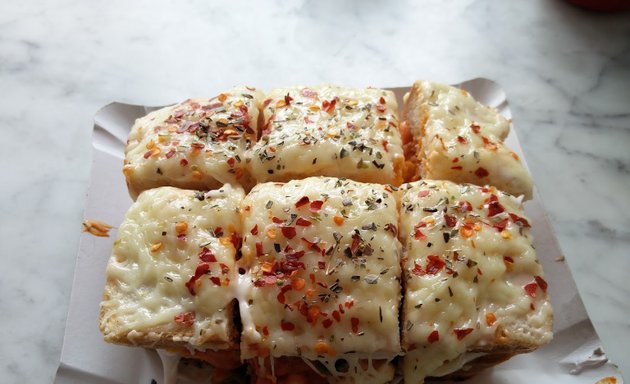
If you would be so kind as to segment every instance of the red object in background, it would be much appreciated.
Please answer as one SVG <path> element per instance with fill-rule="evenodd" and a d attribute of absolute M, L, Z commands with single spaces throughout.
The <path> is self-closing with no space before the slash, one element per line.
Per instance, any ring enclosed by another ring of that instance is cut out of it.
<path fill-rule="evenodd" d="M 585 9 L 603 12 L 612 12 L 626 10 L 630 9 L 630 0 L 566 0 L 570 3 L 574 5 Z"/>

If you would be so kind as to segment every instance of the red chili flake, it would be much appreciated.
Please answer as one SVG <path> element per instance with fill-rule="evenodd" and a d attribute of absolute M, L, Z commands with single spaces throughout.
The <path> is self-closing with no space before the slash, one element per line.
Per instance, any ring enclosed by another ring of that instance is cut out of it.
<path fill-rule="evenodd" d="M 353 123 L 349 122 L 347 122 L 347 124 L 346 124 L 348 129 L 352 129 L 351 130 L 356 128 L 356 127 Z"/>
<path fill-rule="evenodd" d="M 480 268 L 478 266 L 477 269 L 476 268 L 478 275 L 483 275 L 483 274 Z"/>
<path fill-rule="evenodd" d="M 335 310 L 332 312 L 332 316 L 337 322 L 341 322 L 339 321 L 341 320 L 339 311 Z"/>
<path fill-rule="evenodd" d="M 490 150 L 495 151 L 497 150 L 497 145 L 485 137 L 482 136 L 482 139 L 485 147 Z"/>
<path fill-rule="evenodd" d="M 186 241 L 186 234 L 179 234 L 181 235 L 177 235 L 177 239 L 181 241 Z"/>
<path fill-rule="evenodd" d="M 301 226 L 309 226 L 312 224 L 311 221 L 308 220 L 301 217 L 299 217 L 296 221 L 296 225 Z"/>
<path fill-rule="evenodd" d="M 420 197 L 423 198 L 429 195 L 430 193 L 430 191 L 428 190 L 423 190 L 418 193 L 419 198 Z"/>
<path fill-rule="evenodd" d="M 223 233 L 222 227 L 219 226 L 214 229 L 213 233 L 215 237 L 220 237 L 224 234 Z"/>
<path fill-rule="evenodd" d="M 212 276 L 214 277 L 210 277 L 210 279 L 215 285 L 220 286 L 221 286 L 221 282 L 219 278 L 220 277 L 216 277 Z"/>
<path fill-rule="evenodd" d="M 277 276 L 273 275 L 265 275 L 261 277 L 261 278 L 254 281 L 254 286 L 259 287 L 260 287 L 267 285 L 275 285 L 277 281 Z"/>
<path fill-rule="evenodd" d="M 281 263 L 281 271 L 288 274 L 298 269 L 299 268 L 306 269 L 304 263 L 297 261 L 305 255 L 305 250 L 300 251 L 294 252 L 286 255 L 286 261 Z"/>
<path fill-rule="evenodd" d="M 524 218 L 512 213 L 509 213 L 509 217 L 511 218 L 513 222 L 518 223 L 524 227 L 530 227 L 530 225 L 528 221 Z"/>
<path fill-rule="evenodd" d="M 386 108 L 384 105 L 377 105 L 376 107 L 377 111 L 381 113 L 385 112 Z"/>
<path fill-rule="evenodd" d="M 186 286 L 188 289 L 191 295 L 195 296 L 195 292 L 194 289 L 196 281 L 209 271 L 210 265 L 204 261 L 197 266 L 195 273 L 189 280 L 186 284 Z"/>
<path fill-rule="evenodd" d="M 268 336 L 269 336 L 269 331 L 267 326 L 264 326 L 262 329 L 262 331 L 263 335 Z"/>
<path fill-rule="evenodd" d="M 411 272 L 418 276 L 422 276 L 426 274 L 425 273 L 421 265 L 415 262 L 414 267 Z"/>
<path fill-rule="evenodd" d="M 538 285 L 536 282 L 532 282 L 527 284 L 524 286 L 524 289 L 529 296 L 533 298 L 537 297 L 536 296 L 536 291 L 538 287 Z"/>
<path fill-rule="evenodd" d="M 457 136 L 457 141 L 462 144 L 466 144 L 467 142 L 467 141 L 464 137 L 460 136 Z"/>
<path fill-rule="evenodd" d="M 458 207 L 461 208 L 459 209 L 465 212 L 469 212 L 473 210 L 471 203 L 467 201 L 463 200 L 458 203 Z"/>
<path fill-rule="evenodd" d="M 533 312 L 535 309 L 535 307 L 533 303 L 530 303 L 530 308 Z"/>
<path fill-rule="evenodd" d="M 215 109 L 222 106 L 223 104 L 220 102 L 216 102 L 202 107 L 202 109 L 206 110 L 210 110 Z M 212 100 L 214 99 L 209 99 Z"/>
<path fill-rule="evenodd" d="M 303 196 L 295 203 L 295 207 L 298 208 L 299 208 L 304 205 L 308 204 L 310 201 L 308 196 Z"/>
<path fill-rule="evenodd" d="M 231 167 L 229 168 L 233 168 L 235 164 L 236 161 L 235 158 L 231 157 L 227 160 L 227 164 Z"/>
<path fill-rule="evenodd" d="M 191 327 L 194 323 L 195 319 L 195 315 L 196 316 L 194 311 L 190 311 L 188 312 L 183 312 L 178 314 L 174 316 L 174 320 L 176 323 L 186 327 Z"/>
<path fill-rule="evenodd" d="M 494 195 L 491 195 L 489 199 L 488 210 L 488 217 L 492 217 L 496 215 L 505 211 L 504 207 L 499 203 L 497 196 L 493 194 Z"/>
<path fill-rule="evenodd" d="M 256 250 L 256 255 L 258 256 L 262 256 L 264 254 L 263 250 L 263 246 L 262 242 L 258 242 L 255 244 Z"/>
<path fill-rule="evenodd" d="M 438 273 L 445 266 L 445 262 L 438 256 L 434 255 L 430 255 L 426 257 L 428 260 L 426 268 L 426 273 L 429 274 L 434 275 Z"/>
<path fill-rule="evenodd" d="M 330 101 L 324 100 L 322 104 L 322 108 L 325 112 L 330 113 L 335 109 L 336 101 L 337 103 L 337 98 L 335 97 L 334 99 Z"/>
<path fill-rule="evenodd" d="M 291 331 L 295 329 L 295 325 L 293 323 L 289 322 L 281 321 L 281 329 L 284 331 Z"/>
<path fill-rule="evenodd" d="M 359 318 L 353 317 L 351 317 L 351 324 L 352 332 L 356 334 L 357 333 L 358 333 L 359 322 L 360 322 Z"/>
<path fill-rule="evenodd" d="M 452 163 L 458 163 L 459 161 L 459 157 L 455 157 L 452 159 Z"/>
<path fill-rule="evenodd" d="M 263 104 L 263 108 L 267 107 L 271 102 L 273 100 L 269 99 L 265 99 L 267 100 L 264 100 Z"/>
<path fill-rule="evenodd" d="M 294 238 L 296 235 L 296 231 L 294 227 L 284 226 L 282 227 L 281 228 L 282 233 L 286 238 L 290 239 Z"/>
<path fill-rule="evenodd" d="M 546 292 L 548 287 L 548 283 L 541 277 L 539 276 L 535 276 L 535 280 L 536 282 L 543 292 Z"/>
<path fill-rule="evenodd" d="M 181 159 L 180 161 L 180 165 L 182 166 L 186 166 L 188 165 L 188 161 L 185 159 Z"/>
<path fill-rule="evenodd" d="M 507 218 L 493 224 L 493 227 L 497 229 L 497 231 L 501 232 L 502 231 L 505 229 L 509 221 Z"/>
<path fill-rule="evenodd" d="M 379 99 L 379 103 L 381 104 L 385 104 L 386 102 L 384 98 L 384 97 L 381 96 Z"/>
<path fill-rule="evenodd" d="M 219 263 L 219 265 L 221 269 L 222 274 L 227 274 L 229 271 L 230 270 L 228 266 L 227 265 L 223 263 Z"/>
<path fill-rule="evenodd" d="M 285 291 L 280 291 L 277 296 L 277 301 L 282 304 L 285 304 L 286 300 L 285 293 Z"/>
<path fill-rule="evenodd" d="M 490 174 L 489 173 L 485 168 L 481 167 L 480 167 L 474 172 L 477 177 L 482 178 L 486 177 Z"/>
<path fill-rule="evenodd" d="M 478 134 L 480 131 L 480 126 L 474 123 L 473 122 L 470 126 L 470 127 L 473 131 L 474 133 Z"/>
<path fill-rule="evenodd" d="M 199 258 L 204 262 L 216 262 L 217 260 L 214 254 L 206 247 L 204 247 L 199 254 Z"/>
<path fill-rule="evenodd" d="M 312 242 L 303 237 L 300 239 L 309 245 L 309 249 L 312 249 L 318 252 L 321 252 L 321 248 L 318 246 L 316 242 Z"/>
<path fill-rule="evenodd" d="M 294 99 L 291 97 L 289 93 L 287 93 L 284 97 L 284 99 L 286 106 L 289 106 Z"/>
<path fill-rule="evenodd" d="M 322 321 L 322 326 L 323 324 L 324 328 L 330 328 L 328 327 L 332 326 L 333 322 L 331 319 L 326 319 Z"/>
<path fill-rule="evenodd" d="M 451 168 L 451 169 L 456 170 L 461 170 L 464 168 L 461 166 L 454 166 L 452 167 Z"/>
<path fill-rule="evenodd" d="M 258 234 L 258 225 L 256 224 L 250 231 L 251 234 L 255 236 Z"/>
<path fill-rule="evenodd" d="M 230 240 L 233 245 L 235 249 L 235 250 L 239 250 L 241 247 L 242 243 L 242 239 L 240 235 L 236 232 L 233 232 L 230 236 Z"/>
<path fill-rule="evenodd" d="M 416 228 L 415 231 L 414 236 L 416 240 L 419 240 L 426 239 L 426 237 L 422 231 L 420 229 Z"/>
<path fill-rule="evenodd" d="M 438 330 L 435 330 L 431 332 L 427 338 L 427 341 L 431 344 L 436 342 L 439 341 L 439 334 Z"/>
<path fill-rule="evenodd" d="M 174 149 L 170 149 L 172 150 L 169 150 L 169 152 L 167 152 L 165 156 L 166 156 L 167 159 L 169 159 L 175 155 L 176 151 Z"/>
<path fill-rule="evenodd" d="M 143 155 L 144 159 L 148 159 L 153 154 L 152 150 L 148 150 L 150 151 L 145 152 L 144 157 Z"/>
<path fill-rule="evenodd" d="M 305 97 L 312 98 L 317 97 L 318 93 L 315 91 L 309 88 L 303 88 L 300 92 L 301 95 Z"/>
<path fill-rule="evenodd" d="M 320 200 L 317 200 L 310 203 L 309 211 L 314 212 L 314 213 L 319 211 L 321 208 L 324 202 Z"/>
<path fill-rule="evenodd" d="M 325 261 L 318 261 L 318 267 L 320 270 L 324 270 L 326 268 L 325 263 Z"/>
<path fill-rule="evenodd" d="M 300 314 L 301 314 L 306 317 L 308 322 L 311 323 L 315 323 L 317 322 L 317 318 L 320 314 L 318 306 L 309 306 L 303 301 L 298 300 L 294 305 L 296 305 Z"/>
<path fill-rule="evenodd" d="M 445 214 L 444 215 L 445 222 L 447 226 L 447 227 L 452 228 L 456 226 L 457 220 L 455 217 Z"/>
<path fill-rule="evenodd" d="M 285 221 L 279 218 L 274 216 L 273 218 L 272 216 L 272 222 L 277 224 L 281 224 Z"/>
<path fill-rule="evenodd" d="M 355 255 L 359 247 L 360 242 L 361 238 L 359 234 L 355 233 L 352 236 L 352 241 L 350 249 L 352 255 Z"/>
<path fill-rule="evenodd" d="M 508 256 L 504 256 L 504 262 L 513 263 L 514 263 L 514 261 L 512 257 Z"/>
<path fill-rule="evenodd" d="M 191 146 L 194 149 L 201 150 L 205 148 L 205 145 L 202 143 L 194 142 L 196 143 L 192 143 Z M 229 163 L 229 160 L 228 161 Z"/>
<path fill-rule="evenodd" d="M 387 151 L 388 153 L 388 144 L 389 144 L 388 140 L 382 140 L 382 145 L 386 153 Z"/>
<path fill-rule="evenodd" d="M 473 331 L 473 328 L 457 328 L 453 330 L 458 340 L 461 340 Z"/>

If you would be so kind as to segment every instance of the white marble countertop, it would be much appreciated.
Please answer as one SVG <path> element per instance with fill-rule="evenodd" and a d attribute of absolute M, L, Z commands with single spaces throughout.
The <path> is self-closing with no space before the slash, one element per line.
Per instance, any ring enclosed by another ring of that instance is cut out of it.
<path fill-rule="evenodd" d="M 163 104 L 241 84 L 262 86 L 332 82 L 352 85 L 402 86 L 420 77 L 449 83 L 481 76 L 497 80 L 508 93 L 518 133 L 535 179 L 585 303 L 608 354 L 630 375 L 630 285 L 626 285 L 630 264 L 630 14 L 607 15 L 582 12 L 558 0 L 412 2 L 354 1 L 278 1 L 265 3 L 187 1 L 183 2 L 151 1 L 138 2 L 57 0 L 46 2 L 5 2 L 0 3 L 0 126 L 5 150 L 1 162 L 0 255 L 3 267 L 0 282 L 0 376 L 5 383 L 39 383 L 51 380 L 58 365 L 92 154 L 90 143 L 93 113 L 112 100 L 146 104 Z"/>

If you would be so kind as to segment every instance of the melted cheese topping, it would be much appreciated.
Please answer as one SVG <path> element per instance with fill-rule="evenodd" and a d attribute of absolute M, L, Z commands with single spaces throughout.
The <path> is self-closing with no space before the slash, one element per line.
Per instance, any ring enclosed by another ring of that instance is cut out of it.
<path fill-rule="evenodd" d="M 230 91 L 209 99 L 190 99 L 176 105 L 157 110 L 137 120 L 130 133 L 125 153 L 125 165 L 123 171 L 127 179 L 131 195 L 135 196 L 143 190 L 165 185 L 195 189 L 215 189 L 226 183 L 249 185 L 251 182 L 244 166 L 245 151 L 256 141 L 260 100 L 262 99 L 262 93 L 252 88 L 236 88 Z"/>
<path fill-rule="evenodd" d="M 532 196 L 533 181 L 517 155 L 504 145 L 503 141 L 509 132 L 509 121 L 495 110 L 483 105 L 475 100 L 465 91 L 457 88 L 425 81 L 415 82 L 411 91 L 405 98 L 405 116 L 411 124 L 412 134 L 419 145 L 417 153 L 420 161 L 420 176 L 425 179 L 445 179 L 463 183 L 471 183 L 479 185 L 490 184 L 516 196 L 523 195 L 529 200 Z"/>
<path fill-rule="evenodd" d="M 405 292 L 403 315 L 403 346 L 407 351 L 404 362 L 405 383 L 421 383 L 426 376 L 443 375 L 456 370 L 463 365 L 466 351 L 488 351 L 498 345 L 511 346 L 517 349 L 530 349 L 548 342 L 552 339 L 552 309 L 546 292 L 547 286 L 534 249 L 529 231 L 529 223 L 523 215 L 521 200 L 491 188 L 455 184 L 447 181 L 422 181 L 403 185 L 399 191 L 401 218 L 400 234 L 404 249 L 403 265 Z"/>
<path fill-rule="evenodd" d="M 219 190 L 205 193 L 165 187 L 144 191 L 131 207 L 119 229 L 107 270 L 107 282 L 104 299 L 101 305 L 101 328 L 107 341 L 153 346 L 184 344 L 201 350 L 207 347 L 222 348 L 233 345 L 230 334 L 234 326 L 231 303 L 234 298 L 231 287 L 237 276 L 235 269 L 235 245 L 240 238 L 239 205 L 244 196 L 242 189 L 227 185 Z"/>
<path fill-rule="evenodd" d="M 312 88 L 296 87 L 271 90 L 265 99 L 263 112 L 265 121 L 260 141 L 255 145 L 250 155 L 252 169 L 258 181 L 284 181 L 312 176 L 326 176 L 347 177 L 359 181 L 398 184 L 402 183 L 402 173 L 404 161 L 398 124 L 396 99 L 392 92 L 378 89 L 354 89 L 328 85 Z"/>
<path fill-rule="evenodd" d="M 351 376 L 336 371 L 334 365 L 337 358 L 355 359 L 366 358 L 391 359 L 400 352 L 398 317 L 400 290 L 399 242 L 396 237 L 398 217 L 395 200 L 390 188 L 382 185 L 357 183 L 349 180 L 321 177 L 286 183 L 267 183 L 257 185 L 244 200 L 242 208 L 244 232 L 241 263 L 246 273 L 241 279 L 240 310 L 243 325 L 242 358 L 296 356 L 322 362 L 334 376 Z"/>
<path fill-rule="evenodd" d="M 181 359 L 180 355 L 164 350 L 158 348 L 157 352 L 160 359 L 162 363 L 163 369 L 163 384 L 177 384 L 179 374 L 178 369 L 179 364 Z"/>

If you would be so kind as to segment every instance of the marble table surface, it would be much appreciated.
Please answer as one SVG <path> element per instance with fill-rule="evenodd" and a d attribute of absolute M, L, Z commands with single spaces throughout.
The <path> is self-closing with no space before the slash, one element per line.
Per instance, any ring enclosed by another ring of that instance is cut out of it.
<path fill-rule="evenodd" d="M 92 155 L 91 140 L 92 116 L 98 108 L 113 100 L 146 104 L 163 104 L 241 84 L 267 88 L 271 86 L 331 82 L 349 85 L 404 86 L 419 78 L 453 82 L 481 76 L 496 80 L 506 90 L 524 151 L 566 257 L 590 315 L 608 353 L 630 378 L 630 253 L 630 14 L 591 14 L 574 8 L 558 0 L 500 1 L 328 1 L 219 2 L 191 1 L 100 1 L 56 0 L 47 2 L 7 1 L 0 2 L 0 123 L 4 153 L 0 159 L 3 186 L 0 190 L 0 256 L 3 264 L 0 280 L 0 380 L 4 383 L 43 383 L 51 380 L 58 365 Z"/>

